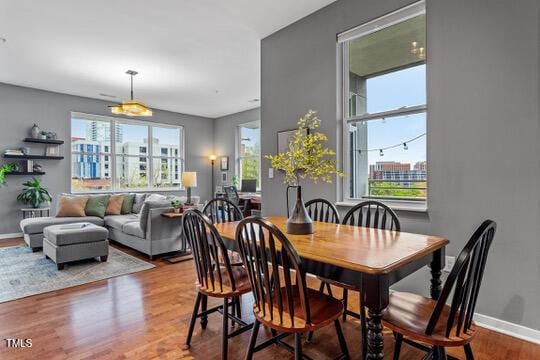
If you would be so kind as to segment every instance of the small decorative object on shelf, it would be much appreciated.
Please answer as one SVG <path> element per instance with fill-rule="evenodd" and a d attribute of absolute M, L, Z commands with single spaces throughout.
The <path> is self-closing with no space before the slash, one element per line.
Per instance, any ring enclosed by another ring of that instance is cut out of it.
<path fill-rule="evenodd" d="M 37 126 L 39 125 L 34 124 L 30 131 L 30 134 L 32 138 L 39 138 L 41 133 L 41 129 Z"/>
<path fill-rule="evenodd" d="M 47 134 L 49 133 L 45 131 L 41 131 L 38 138 L 45 140 L 47 139 Z"/>
<path fill-rule="evenodd" d="M 13 164 L 7 163 L 9 164 L 5 164 L 0 167 L 0 187 L 3 187 L 6 183 L 6 175 L 13 171 L 14 171 L 15 167 L 14 164 Z"/>
<path fill-rule="evenodd" d="M 48 156 L 60 156 L 60 151 L 59 146 L 47 146 L 45 150 L 45 155 Z"/>
<path fill-rule="evenodd" d="M 17 196 L 17 200 L 27 205 L 30 205 L 34 208 L 39 208 L 41 204 L 48 203 L 52 201 L 52 197 L 46 188 L 42 187 L 41 181 L 35 178 L 31 178 L 33 179 L 22 184 L 25 187 L 21 193 Z"/>
<path fill-rule="evenodd" d="M 180 213 L 182 211 L 183 203 L 181 201 L 177 200 L 173 200 L 172 202 L 171 200 L 171 205 L 173 208 L 174 213 Z"/>
<path fill-rule="evenodd" d="M 297 188 L 297 197 L 295 205 L 290 217 L 287 222 L 286 232 L 290 234 L 299 234 L 304 235 L 313 233 L 313 223 L 306 210 L 302 197 L 302 189 L 300 185 L 300 180 L 309 179 L 316 183 L 320 181 L 331 183 L 334 175 L 343 176 L 343 173 L 336 169 L 335 152 L 332 150 L 323 146 L 328 140 L 326 135 L 317 131 L 321 121 L 315 116 L 316 112 L 311 110 L 298 120 L 298 128 L 291 137 L 287 151 L 274 155 L 267 155 L 266 158 L 270 159 L 272 167 L 283 171 L 285 175 L 284 183 Z"/>
<path fill-rule="evenodd" d="M 36 163 L 34 164 L 33 165 L 32 171 L 35 172 L 39 173 L 43 172 L 42 166 L 39 164 Z"/>

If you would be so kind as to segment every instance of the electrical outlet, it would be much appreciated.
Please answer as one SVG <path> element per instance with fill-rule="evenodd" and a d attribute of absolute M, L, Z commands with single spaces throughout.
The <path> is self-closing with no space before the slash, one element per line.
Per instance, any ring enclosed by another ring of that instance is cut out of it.
<path fill-rule="evenodd" d="M 273 168 L 269 168 L 268 173 L 268 178 L 270 179 L 274 178 L 274 170 Z"/>
<path fill-rule="evenodd" d="M 446 264 L 444 269 L 442 270 L 445 272 L 450 273 L 453 267 L 454 267 L 455 261 L 455 257 L 453 256 L 446 256 L 445 258 Z"/>

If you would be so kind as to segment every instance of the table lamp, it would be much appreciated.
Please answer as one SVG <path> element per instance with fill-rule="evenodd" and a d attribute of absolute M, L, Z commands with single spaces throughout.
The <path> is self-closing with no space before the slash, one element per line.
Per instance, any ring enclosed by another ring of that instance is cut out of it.
<path fill-rule="evenodd" d="M 191 200 L 191 188 L 197 186 L 197 173 L 195 172 L 183 172 L 182 175 L 182 185 L 186 188 L 187 194 L 187 201 L 185 205 L 193 205 L 192 201 Z"/>

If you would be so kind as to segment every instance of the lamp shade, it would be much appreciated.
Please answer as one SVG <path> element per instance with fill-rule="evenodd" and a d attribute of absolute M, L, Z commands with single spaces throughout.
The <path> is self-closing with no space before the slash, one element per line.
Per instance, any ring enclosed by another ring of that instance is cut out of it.
<path fill-rule="evenodd" d="M 217 156 L 213 154 L 211 155 L 209 155 L 209 160 L 214 161 L 217 159 Z"/>
<path fill-rule="evenodd" d="M 183 172 L 182 175 L 182 185 L 185 187 L 196 187 L 197 185 L 197 173 L 195 172 Z"/>

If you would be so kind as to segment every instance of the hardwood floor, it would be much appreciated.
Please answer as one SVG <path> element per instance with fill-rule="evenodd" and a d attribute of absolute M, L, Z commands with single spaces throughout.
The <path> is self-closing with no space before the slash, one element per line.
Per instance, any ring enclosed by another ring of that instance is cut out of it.
<path fill-rule="evenodd" d="M 196 293 L 194 288 L 195 274 L 192 262 L 171 264 L 159 259 L 154 262 L 156 268 L 149 270 L 0 304 L 0 359 L 197 359 L 220 359 L 221 314 L 210 314 L 207 329 L 203 331 L 197 323 L 190 350 L 182 350 L 188 323 Z M 472 346 L 477 359 L 540 359 L 540 346 L 481 328 Z M 312 345 L 304 345 L 305 353 L 315 359 L 330 359 L 340 353 L 338 342 L 333 328 L 329 327 L 315 333 Z M 350 319 L 343 326 L 352 359 L 360 359 L 360 351 L 358 321 Z M 242 359 L 249 340 L 250 331 L 230 340 L 229 359 Z M 292 359 L 293 355 L 278 347 L 272 346 L 254 355 L 256 359 Z M 32 339 L 32 348 L 6 348 L 5 338 Z M 420 359 L 423 353 L 404 344 L 401 359 Z M 393 342 L 391 333 L 385 331 L 385 358 L 391 359 Z M 244 317 L 251 321 L 251 299 L 245 296 L 242 304 Z M 0 240 L 0 246 L 12 246 L 22 244 L 22 239 Z M 461 349 L 455 349 L 448 352 L 461 359 L 465 358 Z M 121 250 L 136 256 L 141 256 L 136 252 L 121 246 L 116 246 Z M 354 291 L 349 296 L 349 304 L 358 304 Z M 259 341 L 270 334 L 262 328 L 259 334 Z M 313 280 L 312 287 L 318 287 L 318 280 Z M 215 305 L 209 301 L 209 306 Z"/>

